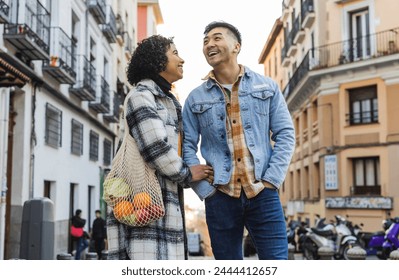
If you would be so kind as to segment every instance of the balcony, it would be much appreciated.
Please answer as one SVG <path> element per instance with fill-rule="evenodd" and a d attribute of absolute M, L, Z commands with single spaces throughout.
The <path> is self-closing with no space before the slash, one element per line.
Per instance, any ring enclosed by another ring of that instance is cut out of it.
<path fill-rule="evenodd" d="M 289 96 L 295 88 L 310 71 L 314 71 L 354 63 L 361 61 L 365 61 L 389 55 L 399 54 L 399 27 L 392 29 L 364 36 L 319 47 L 309 50 L 298 68 L 295 72 L 283 91 L 285 97 Z"/>
<path fill-rule="evenodd" d="M 10 18 L 10 8 L 8 4 L 2 0 L 0 0 L 0 24 L 4 23 L 8 23 Z"/>
<path fill-rule="evenodd" d="M 281 21 L 284 22 L 289 18 L 290 12 L 290 7 L 285 4 L 283 0 L 282 3 L 282 12 Z"/>
<path fill-rule="evenodd" d="M 110 109 L 110 91 L 108 83 L 105 80 L 103 76 L 98 76 L 97 79 L 96 99 L 95 100 L 90 102 L 89 107 L 98 113 L 109 113 Z"/>
<path fill-rule="evenodd" d="M 289 57 L 294 56 L 297 52 L 297 47 L 294 43 L 294 38 L 296 34 L 296 30 L 293 28 L 290 32 L 288 36 L 285 41 L 285 45 L 287 50 L 287 56 Z"/>
<path fill-rule="evenodd" d="M 105 24 L 106 22 L 106 1 L 104 0 L 86 0 L 87 5 L 88 9 L 93 16 L 99 24 Z"/>
<path fill-rule="evenodd" d="M 111 114 L 105 115 L 102 117 L 106 120 L 110 122 L 116 123 L 120 121 L 119 120 L 120 106 L 122 106 L 122 98 L 119 93 L 114 92 L 113 102 L 113 106 Z"/>
<path fill-rule="evenodd" d="M 127 32 L 124 33 L 125 49 L 124 47 L 125 54 L 128 60 L 129 58 L 130 60 L 132 54 L 134 50 L 133 48 L 133 44 L 132 40 L 130 36 Z"/>
<path fill-rule="evenodd" d="M 76 56 L 74 56 L 73 50 L 76 50 L 76 44 L 72 40 L 61 28 L 57 27 L 51 28 L 50 36 L 51 40 L 50 45 L 50 60 L 43 60 L 43 71 L 49 74 L 59 82 L 62 84 L 74 84 L 76 80 Z"/>
<path fill-rule="evenodd" d="M 298 16 L 295 21 L 293 25 L 293 31 L 292 29 L 293 35 L 293 44 L 300 44 L 304 41 L 306 33 L 305 32 L 301 27 L 300 17 Z"/>
<path fill-rule="evenodd" d="M 109 43 L 115 43 L 117 39 L 117 31 L 116 18 L 111 6 L 107 6 L 106 9 L 106 23 L 101 26 L 102 31 Z"/>
<path fill-rule="evenodd" d="M 289 57 L 287 55 L 287 49 L 285 45 L 282 49 L 281 56 L 282 65 L 283 67 L 287 67 L 289 66 L 291 62 Z"/>
<path fill-rule="evenodd" d="M 96 79 L 95 75 L 96 71 L 95 67 L 92 64 L 84 55 L 77 56 L 76 75 L 76 83 L 69 89 L 70 93 L 74 95 L 83 101 L 94 101 L 96 98 Z"/>
<path fill-rule="evenodd" d="M 29 4 L 31 5 L 26 4 L 25 9 L 25 19 L 17 19 L 18 24 L 5 24 L 3 38 L 15 47 L 21 54 L 21 55 L 29 60 L 44 60 L 49 59 L 50 26 L 50 20 L 51 20 L 49 12 L 38 2 L 32 2 L 36 5 Z"/>
<path fill-rule="evenodd" d="M 302 28 L 310 28 L 313 24 L 315 20 L 315 16 L 313 0 L 306 0 L 302 2 L 301 7 L 301 8 Z"/>
<path fill-rule="evenodd" d="M 119 13 L 116 17 L 116 24 L 117 32 L 116 39 L 118 43 L 122 46 L 124 42 L 124 35 L 126 31 L 125 28 L 125 23 L 124 23 L 120 14 Z"/>

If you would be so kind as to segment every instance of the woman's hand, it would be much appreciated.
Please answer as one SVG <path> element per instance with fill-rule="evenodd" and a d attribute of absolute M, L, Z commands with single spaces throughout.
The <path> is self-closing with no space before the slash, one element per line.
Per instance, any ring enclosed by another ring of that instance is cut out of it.
<path fill-rule="evenodd" d="M 198 165 L 191 166 L 190 169 L 192 175 L 192 179 L 191 181 L 193 182 L 205 179 L 206 180 L 210 183 L 212 183 L 213 182 L 214 176 L 213 168 L 210 166 L 202 164 L 198 164 Z"/>

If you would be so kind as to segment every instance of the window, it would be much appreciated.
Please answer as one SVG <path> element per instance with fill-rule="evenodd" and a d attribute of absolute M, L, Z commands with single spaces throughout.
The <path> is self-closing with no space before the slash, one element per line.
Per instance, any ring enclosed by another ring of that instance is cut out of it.
<path fill-rule="evenodd" d="M 111 150 L 112 144 L 110 140 L 106 139 L 105 138 L 103 143 L 104 153 L 104 158 L 103 156 L 104 165 L 110 165 L 111 163 Z"/>
<path fill-rule="evenodd" d="M 371 51 L 370 32 L 369 13 L 368 8 L 364 10 L 350 13 L 351 20 L 350 25 L 351 25 L 350 34 L 351 40 L 351 44 L 350 48 L 352 61 L 361 59 L 370 56 Z"/>
<path fill-rule="evenodd" d="M 380 168 L 379 157 L 370 157 L 368 158 L 357 158 L 353 159 L 354 184 L 353 193 L 356 195 L 381 195 L 380 176 Z"/>
<path fill-rule="evenodd" d="M 93 131 L 91 129 L 90 134 L 90 149 L 89 156 L 90 160 L 95 161 L 99 160 L 98 159 L 98 155 L 99 139 L 99 135 Z"/>
<path fill-rule="evenodd" d="M 83 124 L 73 119 L 72 118 L 71 133 L 71 153 L 79 156 L 83 154 Z"/>
<path fill-rule="evenodd" d="M 55 148 L 61 147 L 62 143 L 62 112 L 58 109 L 48 103 L 46 104 L 45 135 L 45 142 L 46 144 Z"/>
<path fill-rule="evenodd" d="M 52 182 L 50 181 L 46 181 L 45 179 L 44 184 L 44 188 L 43 197 L 46 197 L 50 199 L 52 198 L 51 195 L 51 186 Z"/>
<path fill-rule="evenodd" d="M 358 124 L 363 124 L 374 123 L 378 122 L 378 111 L 377 86 L 368 86 L 349 90 L 350 111 L 348 120 L 351 125 Z"/>

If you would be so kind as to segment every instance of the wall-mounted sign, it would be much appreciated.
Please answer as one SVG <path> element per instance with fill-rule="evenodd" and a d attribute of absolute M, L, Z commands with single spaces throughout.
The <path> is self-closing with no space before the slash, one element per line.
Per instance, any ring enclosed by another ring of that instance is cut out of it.
<path fill-rule="evenodd" d="M 335 155 L 326 155 L 324 159 L 325 159 L 325 189 L 328 190 L 338 190 L 338 184 L 337 163 L 337 156 Z"/>
<path fill-rule="evenodd" d="M 340 208 L 340 209 L 344 208 L 365 209 L 393 209 L 393 199 L 390 197 L 326 197 L 325 204 L 326 208 Z"/>

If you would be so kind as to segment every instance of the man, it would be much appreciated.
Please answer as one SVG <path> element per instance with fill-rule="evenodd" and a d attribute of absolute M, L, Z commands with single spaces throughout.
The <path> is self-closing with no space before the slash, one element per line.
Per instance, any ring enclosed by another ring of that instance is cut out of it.
<path fill-rule="evenodd" d="M 106 224 L 105 220 L 101 217 L 101 213 L 100 209 L 95 211 L 96 218 L 93 222 L 92 231 L 92 238 L 94 241 L 95 250 L 97 254 L 98 259 L 101 260 L 102 258 L 102 252 L 105 248 L 106 234 Z"/>
<path fill-rule="evenodd" d="M 206 217 L 213 252 L 215 259 L 242 259 L 242 244 L 244 227 L 246 227 L 255 245 L 259 259 L 288 259 L 288 250 L 285 221 L 277 189 L 283 183 L 295 146 L 294 130 L 290 114 L 284 99 L 276 83 L 269 78 L 262 76 L 239 64 L 237 58 L 241 48 L 241 33 L 232 25 L 225 22 L 212 22 L 205 29 L 203 43 L 203 53 L 208 63 L 213 69 L 207 76 L 202 84 L 193 90 L 186 100 L 183 113 L 183 124 L 184 130 L 183 153 L 184 159 L 190 166 L 200 163 L 197 154 L 198 144 L 201 137 L 201 154 L 207 164 L 213 167 L 212 185 L 205 180 L 190 185 L 201 199 L 205 199 Z"/>

